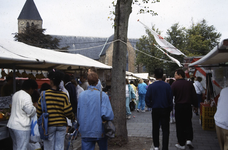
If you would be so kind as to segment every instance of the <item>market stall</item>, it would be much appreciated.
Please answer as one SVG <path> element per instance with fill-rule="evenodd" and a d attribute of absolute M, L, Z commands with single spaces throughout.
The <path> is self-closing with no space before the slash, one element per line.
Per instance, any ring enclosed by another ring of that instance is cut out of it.
<path fill-rule="evenodd" d="M 206 55 L 201 58 L 197 58 L 197 62 L 193 59 L 192 58 L 193 62 L 189 65 L 189 70 L 192 75 L 196 77 L 199 76 L 203 78 L 203 79 L 202 83 L 206 90 L 206 99 L 204 103 L 201 103 L 201 113 L 200 111 L 201 117 L 201 124 L 203 129 L 206 130 L 213 130 L 215 129 L 214 116 L 216 109 L 217 100 L 218 100 L 220 92 L 224 87 L 227 87 L 228 69 L 228 39 L 225 39 L 220 42 L 218 46 L 217 46 Z"/>
<path fill-rule="evenodd" d="M 8 69 L 12 69 L 12 74 L 14 81 L 14 93 L 16 90 L 16 77 L 19 77 L 18 74 L 26 73 L 26 69 L 32 72 L 19 78 L 30 78 L 35 77 L 35 78 L 43 81 L 45 77 L 43 74 L 43 72 L 50 70 L 54 68 L 65 72 L 69 72 L 74 73 L 93 66 L 101 70 L 108 71 L 109 75 L 112 67 L 99 62 L 79 54 L 72 54 L 63 52 L 59 52 L 55 50 L 45 49 L 27 45 L 23 43 L 9 40 L 0 39 L 0 68 Z M 8 117 L 6 114 L 10 113 L 11 96 L 7 97 L 0 97 L 0 140 L 9 136 L 6 126 Z M 7 74 L 4 70 L 1 73 L 2 77 L 6 76 Z M 102 75 L 105 77 L 108 75 L 104 74 Z M 23 73 L 18 70 L 23 70 Z M 9 110 L 9 113 L 4 111 Z M 9 71 L 8 74 L 9 76 Z"/>
<path fill-rule="evenodd" d="M 89 67 L 93 66 L 97 68 L 98 69 L 111 69 L 111 66 L 108 66 L 102 63 L 84 56 L 79 54 L 72 54 L 63 52 L 59 52 L 54 50 L 38 48 L 39 47 L 30 46 L 20 42 L 5 40 L 0 39 L 0 68 L 8 68 L 12 69 L 14 68 L 18 69 L 39 70 L 49 70 L 53 68 L 60 70 L 74 70 L 79 69 L 85 67 Z"/>

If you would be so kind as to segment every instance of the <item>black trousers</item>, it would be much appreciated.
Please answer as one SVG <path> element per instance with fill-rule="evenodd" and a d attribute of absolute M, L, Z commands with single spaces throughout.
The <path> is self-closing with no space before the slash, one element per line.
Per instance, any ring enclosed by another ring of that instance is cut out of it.
<path fill-rule="evenodd" d="M 178 142 L 181 146 L 183 146 L 185 145 L 187 140 L 193 141 L 193 136 L 192 119 L 192 108 L 190 104 L 175 104 L 175 111 L 176 127 L 176 131 Z"/>
<path fill-rule="evenodd" d="M 162 132 L 162 150 L 168 150 L 169 140 L 169 135 L 170 131 L 169 127 L 170 115 L 170 108 L 153 108 L 152 111 L 152 132 L 154 147 L 159 147 L 159 129 L 161 124 Z"/>

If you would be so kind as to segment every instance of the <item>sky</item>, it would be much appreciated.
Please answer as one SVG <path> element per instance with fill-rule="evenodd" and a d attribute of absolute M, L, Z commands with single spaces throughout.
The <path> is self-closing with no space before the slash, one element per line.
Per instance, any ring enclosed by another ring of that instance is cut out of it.
<path fill-rule="evenodd" d="M 115 10 L 112 6 L 112 0 L 69 0 L 65 1 L 61 0 L 34 0 L 35 3 L 43 21 L 43 28 L 46 29 L 45 34 L 58 35 L 83 36 L 100 37 L 108 37 L 114 34 L 113 21 L 108 20 L 108 17 L 115 17 L 110 15 L 110 11 Z M 158 13 L 158 16 L 153 16 L 149 14 L 137 14 L 141 7 L 138 5 L 132 5 L 132 12 L 129 19 L 128 38 L 139 38 L 146 34 L 144 26 L 137 21 L 138 19 L 149 27 L 155 26 L 157 28 L 162 31 L 161 36 L 166 37 L 166 32 L 174 23 L 179 23 L 180 27 L 184 27 L 189 28 L 193 22 L 196 23 L 205 19 L 210 27 L 212 25 L 215 27 L 216 31 L 222 34 L 220 42 L 223 39 L 228 38 L 228 20 L 225 16 L 228 12 L 227 8 L 228 4 L 228 0 L 160 0 L 160 2 L 149 5 L 151 9 Z M 13 36 L 12 33 L 18 32 L 17 19 L 26 1 L 27 0 L 0 0 L 0 38 L 13 40 Z"/>

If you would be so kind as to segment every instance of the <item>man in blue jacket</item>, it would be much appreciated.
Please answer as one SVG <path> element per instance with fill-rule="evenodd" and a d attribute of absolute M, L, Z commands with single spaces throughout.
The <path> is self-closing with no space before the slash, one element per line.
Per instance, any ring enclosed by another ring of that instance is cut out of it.
<path fill-rule="evenodd" d="M 114 116 L 113 112 L 108 95 L 103 92 L 98 90 L 97 86 L 96 86 L 98 82 L 98 76 L 96 73 L 92 72 L 90 74 L 89 72 L 87 79 L 89 83 L 89 85 L 88 90 L 83 91 L 79 96 L 78 102 L 77 113 L 77 120 L 79 124 L 79 131 L 81 134 L 81 136 L 82 150 L 94 150 L 95 146 L 96 141 L 97 142 L 101 150 L 107 150 L 107 139 L 108 138 L 104 137 L 104 132 L 102 124 L 102 120 L 113 120 Z"/>
<path fill-rule="evenodd" d="M 145 100 L 147 106 L 151 108 L 152 108 L 152 133 L 153 137 L 154 149 L 157 150 L 159 149 L 159 130 L 161 124 L 161 126 L 163 135 L 162 150 L 168 150 L 169 140 L 169 129 L 170 113 L 171 109 L 172 111 L 173 103 L 173 98 L 172 91 L 170 85 L 162 81 L 163 74 L 163 70 L 159 68 L 154 70 L 156 80 L 155 82 L 149 85 L 146 95 Z"/>

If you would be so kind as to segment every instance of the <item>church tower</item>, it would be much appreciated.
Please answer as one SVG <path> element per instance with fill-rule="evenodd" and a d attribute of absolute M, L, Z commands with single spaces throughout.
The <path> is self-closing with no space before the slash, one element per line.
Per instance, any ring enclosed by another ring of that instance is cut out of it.
<path fill-rule="evenodd" d="M 37 25 L 38 27 L 38 28 L 42 29 L 42 24 L 43 22 L 41 17 L 35 4 L 33 0 L 26 0 L 26 3 L 25 3 L 21 12 L 18 18 L 18 33 L 22 33 L 25 29 L 28 26 Z"/>

